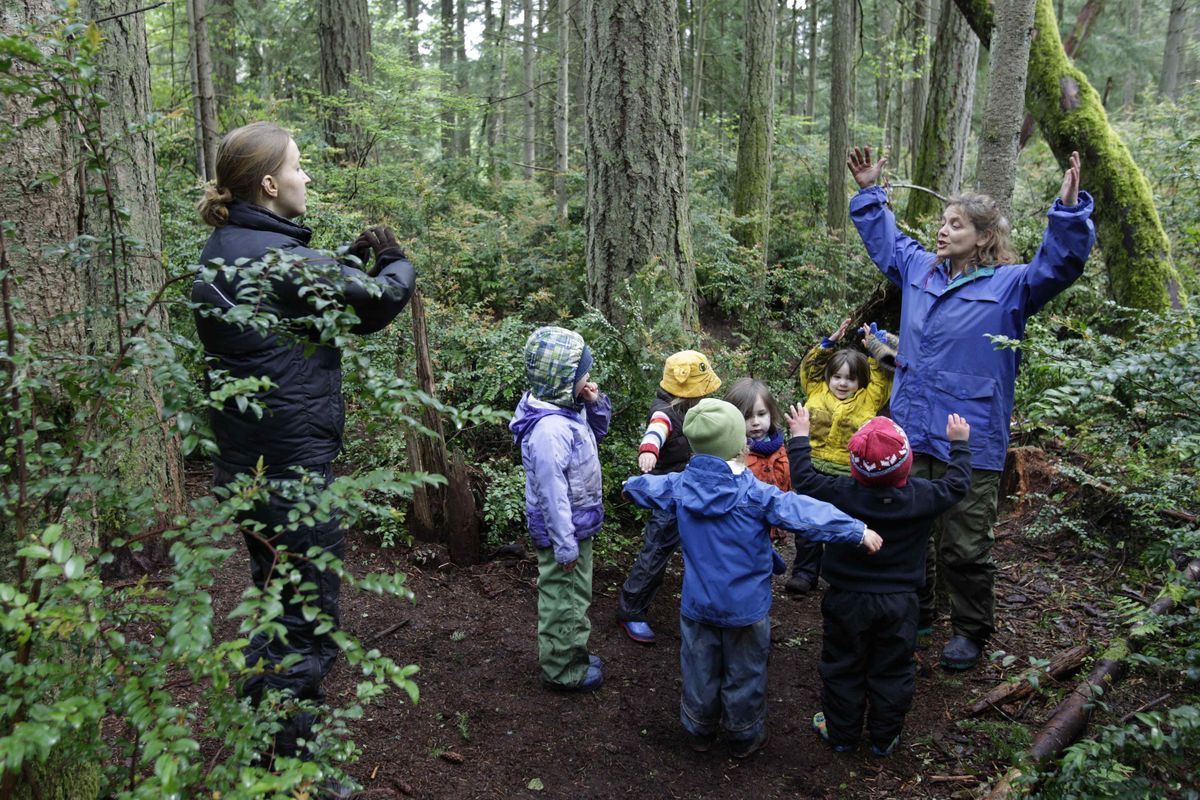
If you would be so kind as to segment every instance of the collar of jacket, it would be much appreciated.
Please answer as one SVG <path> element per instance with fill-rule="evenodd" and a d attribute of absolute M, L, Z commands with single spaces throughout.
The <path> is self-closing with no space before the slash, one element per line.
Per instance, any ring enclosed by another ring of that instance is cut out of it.
<path fill-rule="evenodd" d="M 242 201 L 236 200 L 229 205 L 229 223 L 244 228 L 279 233 L 297 240 L 302 245 L 308 245 L 312 235 L 312 230 L 275 214 L 264 207 Z"/>

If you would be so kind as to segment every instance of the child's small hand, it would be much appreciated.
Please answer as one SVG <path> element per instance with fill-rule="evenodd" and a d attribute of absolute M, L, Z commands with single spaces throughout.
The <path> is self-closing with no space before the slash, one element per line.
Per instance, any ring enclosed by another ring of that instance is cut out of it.
<path fill-rule="evenodd" d="M 837 342 L 841 340 L 849 328 L 852 321 L 851 318 L 845 318 L 835 332 L 828 337 L 831 342 Z"/>
<path fill-rule="evenodd" d="M 588 382 L 579 390 L 578 399 L 585 404 L 595 403 L 598 399 L 600 394 L 597 382 Z"/>
<path fill-rule="evenodd" d="M 795 437 L 805 437 L 809 436 L 810 426 L 810 416 L 808 410 L 802 406 L 793 404 L 785 414 L 785 420 L 788 424 L 791 435 Z"/>
<path fill-rule="evenodd" d="M 946 430 L 947 438 L 951 441 L 968 441 L 970 432 L 970 427 L 966 419 L 957 414 L 951 413 L 948 417 Z"/>
<path fill-rule="evenodd" d="M 657 457 L 654 453 L 648 452 L 642 452 L 638 458 L 638 467 L 643 473 L 647 473 L 654 469 L 657 462 Z"/>
<path fill-rule="evenodd" d="M 866 528 L 864 531 L 861 545 L 867 550 L 869 554 L 875 554 L 880 550 L 883 544 L 882 538 L 872 529 Z"/>

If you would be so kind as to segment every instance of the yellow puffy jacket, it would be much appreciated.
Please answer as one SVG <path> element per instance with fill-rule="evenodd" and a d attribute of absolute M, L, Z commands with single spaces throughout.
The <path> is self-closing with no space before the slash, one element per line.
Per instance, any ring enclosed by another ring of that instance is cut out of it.
<path fill-rule="evenodd" d="M 824 378 L 824 368 L 836 350 L 816 345 L 805 357 L 801 365 L 801 387 L 808 397 L 804 407 L 810 412 L 810 440 L 813 458 L 849 466 L 848 442 L 858 428 L 877 415 L 889 399 L 892 385 L 892 374 L 880 368 L 874 358 L 868 358 L 870 373 L 869 384 L 844 400 L 840 400 L 832 394 Z"/>

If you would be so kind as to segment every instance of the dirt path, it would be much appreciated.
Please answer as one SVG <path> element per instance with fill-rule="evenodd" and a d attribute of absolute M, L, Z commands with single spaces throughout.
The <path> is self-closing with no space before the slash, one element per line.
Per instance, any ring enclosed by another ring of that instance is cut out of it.
<path fill-rule="evenodd" d="M 1077 593 L 1097 584 L 1110 567 L 1087 560 L 1065 563 L 1053 548 L 1013 535 L 1011 522 L 998 529 L 1000 631 L 988 652 L 1001 648 L 1019 657 L 1006 671 L 997 660 L 966 676 L 929 668 L 949 634 L 945 620 L 939 622 L 931 649 L 919 653 L 918 693 L 901 748 L 891 759 L 830 753 L 811 733 L 808 720 L 819 707 L 816 666 L 820 643 L 820 594 L 793 599 L 776 582 L 769 692 L 769 744 L 746 761 L 735 761 L 721 745 L 703 756 L 689 750 L 678 722 L 678 588 L 682 561 L 677 556 L 652 613 L 659 644 L 648 648 L 629 642 L 614 622 L 615 599 L 625 564 L 596 568 L 592 648 L 604 661 L 606 681 L 600 692 L 581 696 L 550 693 L 539 686 L 536 659 L 536 569 L 532 561 L 497 562 L 463 570 L 422 561 L 420 549 L 383 549 L 356 532 L 350 537 L 346 563 L 353 571 L 398 570 L 408 573 L 417 601 L 413 604 L 354 591 L 343 593 L 343 626 L 401 663 L 419 663 L 420 704 L 414 706 L 394 692 L 353 727 L 363 757 L 350 771 L 366 787 L 366 797 L 472 798 L 523 797 L 567 798 L 840 797 L 884 798 L 958 796 L 1004 769 L 1021 745 L 1023 727 L 1001 721 L 960 722 L 963 707 L 1006 675 L 1072 644 L 1105 639 L 1108 620 Z M 219 619 L 233 605 L 246 579 L 246 561 L 240 553 L 227 564 L 217 602 Z M 327 682 L 331 704 L 347 703 L 353 694 L 354 676 L 342 661 Z M 1020 711 L 1031 724 L 1043 715 L 1041 698 Z"/>

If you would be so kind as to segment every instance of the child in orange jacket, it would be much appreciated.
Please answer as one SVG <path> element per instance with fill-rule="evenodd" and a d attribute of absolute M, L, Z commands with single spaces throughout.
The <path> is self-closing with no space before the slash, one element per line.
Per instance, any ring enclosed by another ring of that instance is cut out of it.
<path fill-rule="evenodd" d="M 791 477 L 783 433 L 783 416 L 767 385 L 760 380 L 744 377 L 735 382 L 726 393 L 725 401 L 737 407 L 744 417 L 749 450 L 745 458 L 746 467 L 761 481 L 774 486 L 785 492 L 791 491 Z M 788 532 L 772 527 L 771 539 L 778 542 L 786 540 Z"/>

